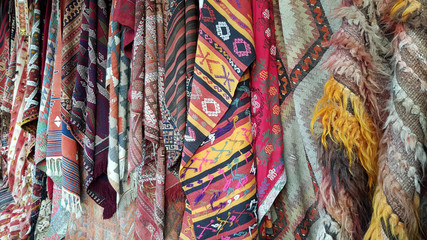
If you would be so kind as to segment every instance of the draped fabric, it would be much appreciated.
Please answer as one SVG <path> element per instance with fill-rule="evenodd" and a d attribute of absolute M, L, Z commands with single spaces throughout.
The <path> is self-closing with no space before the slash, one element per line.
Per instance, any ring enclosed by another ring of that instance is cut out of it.
<path fill-rule="evenodd" d="M 384 16 L 385 21 L 393 34 L 393 39 L 391 43 L 393 58 L 391 66 L 393 71 L 393 75 L 390 80 L 390 99 L 386 102 L 389 115 L 384 125 L 384 133 L 380 143 L 378 160 L 379 172 L 376 182 L 377 186 L 373 198 L 373 212 L 369 227 L 365 235 L 366 239 L 384 238 L 393 239 L 425 239 L 426 216 L 425 211 L 426 196 L 425 191 L 425 166 L 427 159 L 427 123 L 426 119 L 427 109 L 426 101 L 427 71 L 426 48 L 427 38 L 425 30 L 427 26 L 425 20 L 427 16 L 425 12 L 425 5 L 421 5 L 420 2 L 411 2 L 406 5 L 399 2 L 385 3 L 379 2 L 378 9 Z"/>
<path fill-rule="evenodd" d="M 9 65 L 9 57 L 11 45 L 11 41 L 13 45 L 13 41 L 11 35 L 11 30 L 13 18 L 13 13 L 9 11 L 13 8 L 13 4 L 9 4 L 10 1 L 4 1 L 4 3 L 0 5 L 0 71 L 0 100 L 3 100 L 3 96 L 5 96 L 10 88 L 6 85 Z M 7 138 L 9 129 L 10 119 L 10 114 L 7 112 L 2 110 L 3 108 L 3 101 L 0 101 L 0 136 L 1 140 L 0 151 L 0 165 L 2 169 L 0 173 L 3 179 L 7 179 L 5 170 L 7 169 Z"/>
<path fill-rule="evenodd" d="M 49 36 L 49 32 L 52 3 L 52 0 L 42 1 L 40 5 L 40 15 L 37 17 L 37 2 L 35 2 L 33 20 L 30 50 L 29 69 L 31 69 L 27 77 L 27 81 L 25 104 L 26 102 L 23 119 L 20 125 L 33 136 L 31 142 L 27 143 L 32 147 L 28 150 L 27 156 L 35 166 L 35 149 L 37 133 L 38 120 L 38 116 L 41 104 L 40 99 L 44 70 L 47 48 L 47 44 Z M 31 211 L 31 227 L 30 238 L 34 238 L 37 222 L 38 224 L 39 211 L 43 201 L 47 196 L 46 185 L 46 175 L 44 171 L 36 168 L 31 174 L 33 187 Z M 37 50 L 33 45 L 34 41 L 39 45 Z M 28 90 L 33 91 L 27 98 Z M 34 89 L 33 89 L 27 85 L 34 86 Z M 39 70 L 35 72 L 32 68 Z M 39 57 L 36 58 L 36 53 Z M 35 103 L 35 106 L 30 105 Z M 37 38 L 39 34 L 41 37 Z"/>
<path fill-rule="evenodd" d="M 14 4 L 11 4 L 9 8 L 10 10 L 10 38 L 9 51 L 8 58 L 1 61 L 7 61 L 8 64 L 6 73 L 6 77 L 4 85 L 4 90 L 2 96 L 2 103 L 0 109 L 5 113 L 10 113 L 13 97 L 14 87 L 13 80 L 16 72 L 17 50 L 18 46 L 17 44 L 19 37 L 17 37 L 16 29 L 15 6 Z"/>
<path fill-rule="evenodd" d="M 191 96 L 184 139 L 184 147 L 180 170 L 180 180 L 187 198 L 185 215 L 180 238 L 186 239 L 194 237 L 206 239 L 216 239 L 224 237 L 240 239 L 257 236 L 257 208 L 255 170 L 252 147 L 252 136 L 250 118 L 250 100 L 248 67 L 254 60 L 254 45 L 250 1 L 228 2 L 204 1 L 201 12 L 193 81 L 191 85 Z"/>
<path fill-rule="evenodd" d="M 160 106 L 162 111 L 163 123 L 162 129 L 165 143 L 167 159 L 167 167 L 170 169 L 176 166 L 181 155 L 183 144 L 183 138 L 185 131 L 185 126 L 187 115 L 188 86 L 190 85 L 193 74 L 196 49 L 198 24 L 198 10 L 197 1 L 191 0 L 178 0 L 176 1 L 169 1 L 169 14 L 167 24 L 166 47 L 166 56 L 164 86 L 165 104 Z"/>
<path fill-rule="evenodd" d="M 52 79 L 53 75 L 56 52 L 58 48 L 58 35 L 60 16 L 60 2 L 57 0 L 52 1 L 52 10 L 49 24 L 47 24 L 49 27 L 49 31 L 44 34 L 48 36 L 46 56 L 43 66 L 44 66 L 44 72 L 42 76 L 43 77 L 40 101 L 40 108 L 38 116 L 37 131 L 36 137 L 35 152 L 35 164 L 46 172 L 46 167 L 43 162 L 46 158 L 47 146 L 48 118 L 50 114 Z M 37 165 L 39 164 L 43 166 Z"/>
<path fill-rule="evenodd" d="M 42 49 L 44 22 L 44 15 L 46 8 L 46 1 L 35 0 L 33 4 L 34 9 L 33 10 L 31 30 L 30 53 L 29 58 L 27 84 L 25 95 L 25 105 L 23 119 L 21 123 L 22 128 L 35 136 L 37 127 L 37 121 L 39 109 L 40 99 L 42 63 Z M 35 143 L 29 143 L 32 145 Z"/>
<path fill-rule="evenodd" d="M 133 26 L 126 26 L 126 22 L 121 19 L 126 17 L 118 9 L 124 8 L 122 4 L 128 4 L 121 1 L 114 0 L 112 5 L 108 43 L 107 80 L 107 86 L 109 86 L 110 101 L 109 124 L 109 150 L 107 171 L 108 179 L 111 185 L 118 194 L 118 207 L 128 205 L 136 196 L 135 191 L 127 183 L 127 177 L 128 173 L 127 164 L 127 151 L 128 141 L 127 136 L 129 129 L 129 119 L 128 112 L 129 108 L 128 99 L 128 94 L 130 82 L 131 64 L 130 59 L 126 56 L 124 47 L 126 32 L 130 30 Z"/>
<path fill-rule="evenodd" d="M 0 97 L 2 97 L 4 93 L 6 80 L 8 71 L 7 71 L 9 63 L 8 62 L 9 58 L 10 38 L 10 22 L 9 7 L 10 9 L 9 2 L 11 1 L 4 1 L 0 6 L 0 17 L 1 15 L 0 24 Z"/>
<path fill-rule="evenodd" d="M 272 0 L 6 0 L 0 2 L 0 156 L 2 171 L 0 178 L 0 239 L 221 239 L 424 239 L 427 231 L 427 183 L 425 165 L 427 161 L 426 46 L 427 13 L 425 0 L 344 0 L 340 1 L 320 0 L 300 1 Z"/>
<path fill-rule="evenodd" d="M 283 135 L 280 115 L 279 92 L 279 81 L 275 58 L 277 50 L 275 38 L 275 29 L 273 7 L 272 1 L 260 1 L 254 0 L 252 3 L 254 22 L 256 59 L 251 72 L 251 109 L 252 113 L 251 118 L 254 143 L 257 172 L 258 214 L 258 219 L 260 222 L 272 205 L 274 200 L 286 183 L 286 175 L 283 156 Z"/>
<path fill-rule="evenodd" d="M 32 202 L 31 196 L 33 192 L 32 173 L 33 165 L 31 159 L 27 157 L 27 153 L 30 149 L 28 143 L 32 141 L 32 135 L 27 133 L 16 123 L 22 121 L 24 110 L 24 100 L 27 71 L 27 65 L 29 49 L 28 37 L 24 36 L 20 36 L 17 40 L 17 58 L 15 79 L 15 83 L 12 108 L 11 113 L 11 130 L 9 134 L 9 140 L 8 144 L 9 148 L 8 159 L 9 188 L 16 203 L 11 204 L 0 214 L 0 225 L 1 233 L 0 237 L 3 239 L 12 238 L 27 238 L 31 230 L 30 225 Z"/>
<path fill-rule="evenodd" d="M 110 218 L 116 210 L 116 195 L 107 178 L 108 147 L 109 143 L 108 138 L 108 134 L 109 94 L 106 88 L 107 46 L 108 36 L 108 27 L 109 9 L 105 1 L 101 0 L 86 0 L 84 4 L 84 8 L 82 20 L 82 32 L 80 38 L 80 48 L 78 64 L 79 77 L 76 81 L 75 90 L 73 97 L 72 123 L 82 134 L 77 141 L 84 144 L 84 167 L 88 174 L 85 180 L 85 186 L 90 197 L 98 204 L 104 208 L 104 218 Z"/>
<path fill-rule="evenodd" d="M 302 1 L 273 1 L 276 48 L 277 46 L 276 63 L 279 81 L 280 112 L 284 147 L 283 156 L 287 177 L 286 184 L 277 197 L 269 210 L 272 219 L 264 218 L 264 222 L 260 225 L 261 239 L 325 239 L 335 236 L 338 224 L 319 207 L 319 183 L 322 179 L 317 159 L 318 144 L 310 129 L 310 123 L 316 103 L 323 93 L 324 84 L 329 74 L 322 64 L 326 58 L 334 49 L 325 45 L 334 31 L 339 27 L 341 20 L 333 17 L 333 10 L 339 6 L 341 2 L 317 0 L 308 2 Z M 320 129 L 316 124 L 313 131 L 317 134 Z"/>
<path fill-rule="evenodd" d="M 61 107 L 60 103 L 61 97 L 62 49 L 63 42 L 62 41 L 62 31 L 60 30 L 62 27 L 60 9 L 60 1 L 56 0 L 53 3 L 52 24 L 58 29 L 52 34 L 56 34 L 56 47 L 54 52 L 53 63 L 50 63 L 53 69 L 46 72 L 46 80 L 50 80 L 50 90 L 47 97 L 49 103 L 46 106 L 49 112 L 47 118 L 47 123 L 46 125 L 47 129 L 45 146 L 41 143 L 39 147 L 41 153 L 44 146 L 45 147 L 46 169 L 46 173 L 53 181 L 57 186 L 61 186 L 62 180 L 62 171 L 61 167 L 62 163 L 62 141 L 61 137 L 62 131 L 62 122 L 60 116 Z M 47 60 L 45 64 L 49 64 Z M 46 116 L 42 116 L 43 120 Z M 37 152 L 37 145 L 36 147 L 36 154 Z"/>
<path fill-rule="evenodd" d="M 137 218 L 135 222 L 135 238 L 144 240 L 145 236 L 163 239 L 164 214 L 165 160 L 165 150 L 159 124 L 161 119 L 159 108 L 159 84 L 163 84 L 165 60 L 165 25 L 164 21 L 166 1 L 159 0 L 136 1 L 135 35 L 133 57 L 131 89 L 131 113 L 130 132 L 129 165 L 131 171 L 140 165 L 136 170 L 138 175 L 137 184 Z"/>
<path fill-rule="evenodd" d="M 82 0 L 64 0 L 64 12 L 62 30 L 62 42 L 61 97 L 61 108 L 60 112 L 62 121 L 62 134 L 61 138 L 62 144 L 61 148 L 62 156 L 62 171 L 63 175 L 62 182 L 62 200 L 61 204 L 69 211 L 81 214 L 80 195 L 80 178 L 79 161 L 77 155 L 78 150 L 76 140 L 71 131 L 70 117 L 72 108 L 72 96 L 77 73 L 77 59 L 79 47 L 79 37 L 81 28 L 82 14 L 81 10 L 82 4 Z"/>
<path fill-rule="evenodd" d="M 46 234 L 46 239 L 60 239 L 65 236 L 70 214 L 61 204 L 62 194 L 62 181 L 63 177 L 62 168 L 62 132 L 62 122 L 60 117 L 61 107 L 61 82 L 62 70 L 62 34 L 58 34 L 57 39 L 57 46 L 55 56 L 55 60 L 52 79 L 50 97 L 50 107 L 48 121 L 47 146 L 46 155 L 47 175 L 54 181 L 51 202 L 52 207 L 50 220 Z M 61 29 L 61 23 L 59 20 L 58 25 L 58 29 Z"/>

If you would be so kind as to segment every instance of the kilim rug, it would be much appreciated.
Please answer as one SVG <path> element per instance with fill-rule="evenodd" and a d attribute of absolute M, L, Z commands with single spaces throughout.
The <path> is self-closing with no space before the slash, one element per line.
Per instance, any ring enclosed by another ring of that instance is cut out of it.
<path fill-rule="evenodd" d="M 281 115 L 284 145 L 284 155 L 287 178 L 286 185 L 277 198 L 270 209 L 272 223 L 271 232 L 267 235 L 263 226 L 260 231 L 260 239 L 314 239 L 321 236 L 320 227 L 320 218 L 324 214 L 317 209 L 318 201 L 316 195 L 319 183 L 322 179 L 317 162 L 317 142 L 310 130 L 310 123 L 315 105 L 323 92 L 323 86 L 330 74 L 322 68 L 322 64 L 330 53 L 332 51 L 322 45 L 328 40 L 334 31 L 339 27 L 340 21 L 329 17 L 333 9 L 339 6 L 339 3 L 326 0 L 301 1 L 282 0 L 273 2 L 276 28 L 277 53 L 276 57 L 280 84 L 280 93 Z M 335 226 L 330 220 L 328 224 Z"/>
<path fill-rule="evenodd" d="M 228 239 L 232 237 L 236 239 L 253 238 L 258 233 L 257 222 L 257 209 L 255 167 L 252 145 L 252 125 L 250 121 L 250 98 L 249 83 L 250 75 L 247 69 L 255 59 L 255 54 L 250 1 L 220 1 L 206 0 L 200 10 L 200 25 L 191 95 L 184 139 L 184 147 L 180 169 L 180 180 L 187 198 L 183 224 L 180 239 L 189 239 L 197 237 L 199 239 Z"/>

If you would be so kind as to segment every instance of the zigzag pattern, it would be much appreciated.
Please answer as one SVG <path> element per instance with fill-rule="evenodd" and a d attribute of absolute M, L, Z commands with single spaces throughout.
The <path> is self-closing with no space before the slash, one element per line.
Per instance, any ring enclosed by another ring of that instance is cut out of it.
<path fill-rule="evenodd" d="M 299 62 L 299 61 L 317 38 L 319 37 L 319 32 L 313 18 L 313 14 L 310 9 L 307 2 L 303 1 L 291 1 L 286 4 L 282 0 L 279 4 L 281 8 L 288 7 L 292 13 L 292 16 L 286 15 L 281 15 L 286 17 L 281 20 L 285 20 L 283 29 L 285 48 L 285 55 L 286 59 L 282 59 L 286 62 L 286 69 L 293 69 Z M 290 17 L 294 19 L 293 24 L 286 24 Z"/>

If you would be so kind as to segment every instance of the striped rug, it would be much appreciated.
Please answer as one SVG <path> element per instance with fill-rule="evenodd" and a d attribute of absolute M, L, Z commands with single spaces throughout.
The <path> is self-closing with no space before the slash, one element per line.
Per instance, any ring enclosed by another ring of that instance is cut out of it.
<path fill-rule="evenodd" d="M 13 201 L 13 197 L 12 197 L 11 193 L 8 188 L 4 188 L 0 190 L 0 211 L 2 211 Z"/>

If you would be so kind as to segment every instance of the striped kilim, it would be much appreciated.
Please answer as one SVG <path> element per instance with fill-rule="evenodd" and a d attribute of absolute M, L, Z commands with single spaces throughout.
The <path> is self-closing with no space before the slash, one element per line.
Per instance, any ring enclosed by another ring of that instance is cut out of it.
<path fill-rule="evenodd" d="M 44 71 L 42 85 L 41 95 L 40 100 L 40 108 L 38 118 L 36 139 L 35 150 L 35 164 L 41 164 L 37 166 L 42 170 L 46 170 L 46 167 L 44 161 L 46 157 L 47 145 L 48 121 L 48 117 L 50 112 L 51 90 L 55 59 L 55 56 L 57 48 L 57 42 L 60 17 L 60 11 L 59 0 L 53 0 L 52 5 L 51 20 L 49 24 L 49 28 L 48 37 L 48 42 L 46 54 L 46 58 L 44 67 Z"/>
<path fill-rule="evenodd" d="M 62 199 L 61 203 L 68 211 L 72 211 L 76 213 L 81 213 L 80 198 L 80 175 L 79 162 L 76 154 L 78 150 L 76 141 L 71 131 L 70 124 L 70 114 L 72 107 L 72 95 L 77 72 L 77 58 L 79 47 L 79 37 L 81 30 L 81 10 L 82 0 L 64 0 L 64 8 L 62 42 L 62 67 L 61 71 L 62 75 L 61 84 L 61 103 L 62 133 L 62 145 L 61 149 L 63 158 L 62 163 L 63 180 L 62 185 Z"/>
<path fill-rule="evenodd" d="M 163 133 L 165 142 L 166 152 L 168 160 L 167 164 L 168 168 L 176 165 L 181 155 L 187 115 L 187 86 L 189 86 L 193 75 L 196 48 L 198 32 L 198 10 L 197 1 L 193 0 L 179 0 L 175 1 L 170 1 L 170 16 L 168 23 L 166 41 L 166 58 L 164 88 L 166 102 L 165 106 L 161 106 L 163 119 Z"/>
<path fill-rule="evenodd" d="M 62 184 L 62 171 L 61 167 L 62 161 L 62 122 L 60 117 L 61 105 L 61 90 L 62 46 L 62 35 L 61 31 L 57 31 L 57 38 L 56 47 L 51 80 L 51 90 L 49 94 L 49 111 L 47 128 L 46 151 L 46 173 L 55 183 L 60 188 Z M 53 0 L 53 12 L 56 6 L 58 12 L 57 16 L 58 20 L 57 25 L 58 29 L 61 29 L 62 23 L 61 23 L 60 5 L 58 0 Z"/>
<path fill-rule="evenodd" d="M 8 188 L 4 188 L 0 190 L 0 211 L 3 211 L 10 203 L 14 201 L 14 200 Z"/>
<path fill-rule="evenodd" d="M 180 180 L 187 198 L 186 210 L 180 238 L 185 239 L 249 239 L 256 238 L 258 233 L 257 222 L 257 207 L 255 169 L 252 145 L 252 126 L 250 120 L 250 100 L 248 67 L 255 60 L 255 54 L 250 1 L 226 1 L 220 2 L 212 0 L 206 0 L 200 10 L 200 24 L 190 102 L 184 139 L 184 148 L 180 171 Z"/>
<path fill-rule="evenodd" d="M 62 34 L 58 34 L 58 42 L 56 51 L 52 82 L 50 97 L 50 111 L 48 119 L 47 149 L 46 156 L 47 174 L 54 182 L 52 197 L 52 213 L 48 231 L 46 234 L 48 240 L 60 239 L 65 236 L 66 231 L 70 214 L 61 204 L 62 194 L 62 141 L 62 122 L 60 117 L 61 105 L 61 79 L 62 57 Z M 61 21 L 58 24 L 58 29 L 61 29 Z"/>

